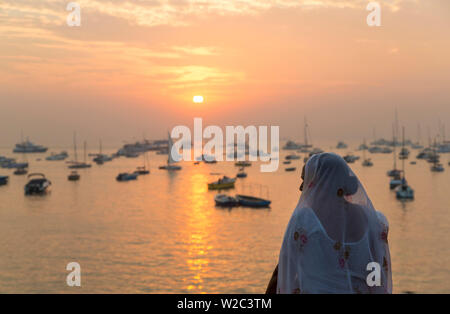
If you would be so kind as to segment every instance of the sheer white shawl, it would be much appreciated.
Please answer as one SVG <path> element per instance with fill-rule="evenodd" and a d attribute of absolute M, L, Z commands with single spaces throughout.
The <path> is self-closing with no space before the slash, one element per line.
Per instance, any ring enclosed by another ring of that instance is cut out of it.
<path fill-rule="evenodd" d="M 392 286 L 390 256 L 387 238 L 389 225 L 384 215 L 375 210 L 360 181 L 342 158 L 336 154 L 324 153 L 313 156 L 306 162 L 303 192 L 287 227 L 279 258 L 277 286 L 277 293 L 392 293 Z M 376 282 L 379 277 L 379 286 Z M 369 285 L 367 280 L 370 276 Z"/>

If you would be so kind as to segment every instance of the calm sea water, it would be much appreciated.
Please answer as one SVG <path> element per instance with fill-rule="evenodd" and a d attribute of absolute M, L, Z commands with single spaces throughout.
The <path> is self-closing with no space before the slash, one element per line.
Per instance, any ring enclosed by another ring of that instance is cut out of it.
<path fill-rule="evenodd" d="M 300 195 L 299 188 L 302 161 L 293 161 L 298 167 L 297 172 L 285 173 L 283 164 L 276 173 L 260 173 L 258 163 L 247 169 L 248 178 L 239 180 L 232 194 L 239 192 L 271 198 L 271 209 L 235 208 L 231 210 L 216 208 L 213 199 L 216 192 L 207 191 L 207 182 L 217 179 L 215 172 L 232 176 L 238 172 L 233 163 L 203 164 L 181 163 L 182 171 L 174 173 L 158 170 L 158 166 L 165 163 L 165 156 L 150 153 L 151 175 L 139 177 L 135 182 L 116 182 L 115 176 L 120 172 L 133 170 L 142 163 L 142 158 L 132 159 L 121 158 L 100 166 L 93 164 L 92 169 L 78 170 L 82 177 L 79 182 L 70 182 L 66 179 L 69 172 L 64 162 L 45 161 L 45 154 L 29 155 L 30 172 L 43 172 L 52 182 L 51 192 L 44 196 L 25 197 L 22 189 L 28 178 L 13 176 L 12 170 L 0 169 L 0 175 L 10 175 L 10 184 L 0 187 L 0 293 L 68 293 L 72 292 L 99 293 L 263 293 L 276 263 L 285 227 Z M 406 164 L 407 177 L 417 194 L 414 202 L 400 203 L 389 189 L 386 171 L 392 168 L 392 155 L 372 155 L 375 166 L 371 168 L 362 168 L 359 161 L 351 165 L 362 181 L 377 209 L 382 211 L 390 221 L 390 244 L 393 272 L 394 292 L 450 293 L 450 169 L 447 165 L 447 156 L 443 156 L 446 168 L 445 173 L 431 173 L 426 162 L 418 161 L 417 165 Z M 82 288 L 71 288 L 66 285 L 66 264 L 74 261 L 81 265 Z M 12 156 L 11 150 L 1 149 L 0 155 Z M 282 151 L 281 162 L 286 153 Z"/>

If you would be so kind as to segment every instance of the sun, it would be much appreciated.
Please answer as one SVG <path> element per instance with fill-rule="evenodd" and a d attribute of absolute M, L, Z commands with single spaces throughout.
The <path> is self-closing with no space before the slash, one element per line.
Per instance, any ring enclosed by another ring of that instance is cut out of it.
<path fill-rule="evenodd" d="M 199 104 L 204 102 L 204 97 L 202 96 L 197 95 L 199 96 L 194 96 L 193 98 L 193 102 L 196 103 L 198 103 Z"/>

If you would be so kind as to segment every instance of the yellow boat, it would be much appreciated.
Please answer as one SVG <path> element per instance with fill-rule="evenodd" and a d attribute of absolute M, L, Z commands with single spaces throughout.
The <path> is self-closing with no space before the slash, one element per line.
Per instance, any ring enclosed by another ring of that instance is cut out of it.
<path fill-rule="evenodd" d="M 224 177 L 220 179 L 217 181 L 210 183 L 208 183 L 208 189 L 211 190 L 218 190 L 234 188 L 236 179 L 235 178 L 231 178 L 224 176 Z"/>

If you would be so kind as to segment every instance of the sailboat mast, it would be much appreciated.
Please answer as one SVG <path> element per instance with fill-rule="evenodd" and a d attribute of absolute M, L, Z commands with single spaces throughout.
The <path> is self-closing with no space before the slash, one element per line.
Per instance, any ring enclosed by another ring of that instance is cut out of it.
<path fill-rule="evenodd" d="M 405 144 L 405 128 L 403 125 L 402 130 L 402 150 L 404 150 Z M 405 179 L 405 158 L 402 158 L 402 168 L 403 176 Z"/>
<path fill-rule="evenodd" d="M 84 141 L 84 163 L 86 163 L 86 141 Z"/>
<path fill-rule="evenodd" d="M 74 148 L 74 154 L 75 162 L 77 162 L 77 154 L 76 139 L 76 132 L 74 132 L 73 140 Z"/>
<path fill-rule="evenodd" d="M 397 166 L 396 161 L 396 141 L 395 130 L 395 126 L 393 125 L 393 148 L 394 164 L 394 170 L 398 169 L 395 167 Z"/>

